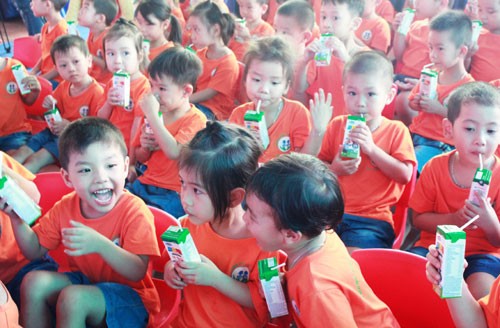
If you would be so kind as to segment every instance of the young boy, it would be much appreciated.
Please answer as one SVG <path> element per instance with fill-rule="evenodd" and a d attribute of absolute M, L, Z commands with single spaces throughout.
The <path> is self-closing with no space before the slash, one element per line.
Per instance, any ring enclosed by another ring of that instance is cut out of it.
<path fill-rule="evenodd" d="M 365 45 L 374 50 L 378 50 L 384 53 L 388 52 L 391 41 L 391 31 L 389 23 L 377 14 L 375 10 L 377 2 L 377 0 L 366 0 L 365 2 L 361 25 L 359 27 L 356 31 L 356 36 L 363 41 Z"/>
<path fill-rule="evenodd" d="M 360 153 L 359 157 L 352 159 L 342 157 L 343 139 L 346 128 L 347 116 L 340 116 L 333 119 L 327 129 L 318 157 L 327 163 L 332 171 L 337 175 L 345 197 L 345 214 L 341 223 L 336 230 L 350 252 L 358 248 L 391 248 L 395 237 L 390 207 L 396 203 L 400 197 L 404 186 L 410 181 L 416 161 L 409 131 L 401 122 L 388 120 L 381 115 L 385 105 L 391 102 L 395 94 L 392 84 L 393 65 L 385 56 L 376 52 L 362 52 L 357 54 L 347 64 L 344 70 L 343 85 L 344 97 L 349 115 L 361 116 L 365 118 L 367 124 L 362 124 L 351 130 L 349 134 L 350 140 L 359 146 Z"/>
<path fill-rule="evenodd" d="M 460 226 L 475 216 L 480 215 L 472 227 L 467 229 L 466 257 L 468 264 L 464 277 L 473 296 L 477 299 L 487 294 L 494 280 L 500 273 L 500 231 L 498 202 L 500 201 L 500 159 L 494 155 L 499 143 L 497 132 L 500 125 L 500 97 L 498 90 L 486 83 L 474 82 L 458 87 L 449 98 L 447 118 L 443 122 L 444 135 L 455 143 L 456 150 L 434 158 L 425 166 L 409 204 L 414 212 L 413 224 L 421 230 L 421 236 L 412 252 L 425 256 L 428 246 L 435 242 L 436 225 L 449 224 Z M 492 177 L 487 195 L 476 194 L 479 200 L 478 205 L 468 200 L 471 184 L 477 168 L 482 166 L 492 171 Z"/>
<path fill-rule="evenodd" d="M 414 20 L 406 34 L 400 33 L 399 28 L 405 13 L 398 13 L 393 21 L 394 35 L 392 48 L 396 61 L 396 74 L 395 81 L 398 86 L 399 92 L 395 101 L 395 114 L 397 119 L 410 126 L 412 118 L 417 114 L 409 108 L 408 97 L 411 90 L 415 85 L 419 79 L 420 73 L 424 65 L 428 64 L 429 58 L 428 36 L 429 34 L 429 20 L 448 8 L 448 0 L 415 0 L 415 15 Z"/>
<path fill-rule="evenodd" d="M 189 103 L 189 98 L 193 91 L 196 81 L 202 70 L 201 62 L 195 54 L 180 47 L 174 47 L 166 50 L 151 62 L 149 69 L 149 73 L 153 92 L 143 98 L 141 106 L 148 122 L 143 125 L 142 132 L 138 133 L 133 144 L 135 151 L 136 158 L 139 162 L 148 164 L 146 171 L 128 187 L 130 191 L 141 198 L 148 204 L 160 208 L 176 217 L 184 215 L 179 193 L 181 188 L 177 163 L 182 147 L 190 141 L 198 131 L 204 128 L 206 124 L 206 116 L 193 105 Z"/>
<path fill-rule="evenodd" d="M 31 4 L 31 8 L 35 16 L 45 18 L 46 22 L 43 26 L 41 32 L 41 49 L 42 55 L 40 59 L 32 69 L 31 74 L 35 75 L 39 74 L 43 77 L 49 80 L 60 82 L 62 77 L 59 77 L 54 63 L 51 58 L 51 46 L 58 37 L 62 35 L 67 34 L 68 26 L 66 22 L 61 16 L 60 11 L 66 4 L 67 0 L 32 0 Z"/>
<path fill-rule="evenodd" d="M 108 121 L 100 118 L 83 118 L 72 123 L 64 130 L 59 142 L 63 180 L 76 191 L 66 196 L 45 215 L 33 229 L 17 217 L 11 215 L 12 226 L 19 246 L 27 258 L 36 259 L 63 243 L 72 272 L 58 273 L 42 271 L 31 272 L 25 277 L 21 289 L 22 308 L 21 313 L 23 327 L 49 327 L 57 323 L 58 327 L 93 326 L 122 327 L 126 325 L 133 327 L 145 327 L 148 322 L 148 315 L 159 310 L 159 298 L 147 269 L 150 256 L 159 256 L 152 214 L 140 199 L 127 192 L 123 188 L 128 169 L 127 149 L 120 131 Z M 51 315 L 51 309 L 56 309 L 56 322 Z"/>
<path fill-rule="evenodd" d="M 293 89 L 294 98 L 307 105 L 309 99 L 312 99 L 314 95 L 320 88 L 324 89 L 325 93 L 332 93 L 334 116 L 345 114 L 345 106 L 342 91 L 342 73 L 345 63 L 356 53 L 367 48 L 363 46 L 361 41 L 356 38 L 355 33 L 361 23 L 361 15 L 363 12 L 364 1 L 360 0 L 323 0 L 321 8 L 321 16 L 320 29 L 321 33 L 331 33 L 334 35 L 327 45 L 331 50 L 331 63 L 327 66 L 318 66 L 314 59 L 315 53 L 321 50 L 322 46 L 320 40 L 316 40 L 311 43 L 305 51 L 304 55 L 299 59 L 296 65 L 294 86 Z"/>
<path fill-rule="evenodd" d="M 235 33 L 228 46 L 234 53 L 239 61 L 241 62 L 249 45 L 250 40 L 272 35 L 274 34 L 274 28 L 268 23 L 261 18 L 267 10 L 268 6 L 268 0 L 238 0 L 240 14 L 244 22 L 236 22 L 235 27 Z"/>
<path fill-rule="evenodd" d="M 439 72 L 437 83 L 437 99 L 432 99 L 425 95 L 420 95 L 421 81 L 414 87 L 409 96 L 409 104 L 411 109 L 418 112 L 410 126 L 418 164 L 419 173 L 427 161 L 437 155 L 451 150 L 453 142 L 444 136 L 442 130 L 442 120 L 446 115 L 446 99 L 452 91 L 463 84 L 474 80 L 467 72 L 464 65 L 464 60 L 468 51 L 468 47 L 471 37 L 471 21 L 464 13 L 456 11 L 447 11 L 434 18 L 430 24 L 429 41 L 430 59 L 433 64 L 432 68 Z"/>
<path fill-rule="evenodd" d="M 117 14 L 118 8 L 115 0 L 84 0 L 78 14 L 78 23 L 82 26 L 88 27 L 90 31 L 87 41 L 88 48 L 92 56 L 92 67 L 90 73 L 90 75 L 102 84 L 106 84 L 112 76 L 112 73 L 106 68 L 104 56 L 103 44 L 103 40 L 108 28 L 112 23 Z"/>
<path fill-rule="evenodd" d="M 340 187 L 335 176 L 328 167 L 312 156 L 293 153 L 281 156 L 265 164 L 255 172 L 247 185 L 245 223 L 261 248 L 266 251 L 283 250 L 288 256 L 285 276 L 288 299 L 291 303 L 290 310 L 297 327 L 400 327 L 388 306 L 378 299 L 364 279 L 357 264 L 349 255 L 344 245 L 335 232 L 331 231 L 342 220 L 343 208 L 343 200 Z"/>
<path fill-rule="evenodd" d="M 86 116 L 96 116 L 99 102 L 104 93 L 102 86 L 93 79 L 88 73 L 91 63 L 91 58 L 86 43 L 81 37 L 73 35 L 63 35 L 56 40 L 51 49 L 51 56 L 60 75 L 64 80 L 53 93 L 45 98 L 43 104 L 44 108 L 49 109 L 57 107 L 63 120 L 53 122 L 45 129 L 32 137 L 26 145 L 22 147 L 12 156 L 32 172 L 36 173 L 45 166 L 57 162 L 59 155 L 57 147 L 58 138 L 62 131 L 70 122 Z"/>

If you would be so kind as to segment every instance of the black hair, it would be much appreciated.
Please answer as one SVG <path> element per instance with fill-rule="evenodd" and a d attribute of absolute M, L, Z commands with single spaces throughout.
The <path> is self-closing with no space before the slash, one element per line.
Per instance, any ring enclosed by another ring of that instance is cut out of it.
<path fill-rule="evenodd" d="M 148 72 L 151 77 L 155 78 L 163 76 L 169 76 L 178 86 L 182 86 L 188 83 L 195 87 L 198 78 L 202 71 L 202 64 L 200 59 L 195 53 L 180 46 L 174 46 L 164 51 L 151 62 L 148 68 Z"/>
<path fill-rule="evenodd" d="M 362 17 L 363 11 L 364 13 L 365 1 L 363 0 L 322 0 L 322 5 L 326 4 L 341 5 L 346 4 L 350 13 L 355 17 Z"/>
<path fill-rule="evenodd" d="M 123 18 L 119 18 L 112 26 L 106 34 L 103 39 L 103 45 L 104 53 L 106 53 L 106 42 L 111 40 L 115 40 L 119 39 L 123 37 L 132 38 L 133 42 L 138 55 L 143 54 L 143 50 L 142 46 L 143 42 L 143 36 L 135 24 L 131 21 L 127 20 Z M 140 62 L 140 67 L 144 66 L 144 62 Z"/>
<path fill-rule="evenodd" d="M 448 10 L 438 15 L 431 20 L 429 27 L 431 31 L 443 32 L 450 31 L 451 38 L 456 47 L 460 47 L 463 45 L 469 46 L 471 41 L 472 33 L 472 23 L 469 17 L 464 13 L 460 11 L 456 10 Z"/>
<path fill-rule="evenodd" d="M 55 10 L 59 12 L 66 4 L 69 1 L 67 0 L 48 0 L 51 1 L 53 5 Z"/>
<path fill-rule="evenodd" d="M 234 33 L 235 28 L 235 24 L 234 19 L 231 14 L 226 13 L 222 13 L 218 5 L 213 2 L 209 0 L 200 3 L 196 5 L 190 16 L 198 17 L 208 26 L 219 25 L 221 37 L 225 45 L 227 45 Z"/>
<path fill-rule="evenodd" d="M 85 57 L 89 57 L 89 50 L 86 41 L 81 38 L 80 36 L 74 35 L 65 34 L 58 37 L 54 42 L 51 47 L 50 52 L 51 57 L 53 62 L 56 64 L 55 55 L 56 53 L 67 54 L 71 48 L 75 48 L 82 52 Z"/>
<path fill-rule="evenodd" d="M 303 30 L 308 30 L 312 31 L 315 21 L 315 16 L 314 11 L 311 5 L 308 1 L 300 0 L 291 0 L 286 2 L 279 6 L 276 14 L 288 17 L 293 17 L 299 26 Z"/>
<path fill-rule="evenodd" d="M 118 8 L 117 4 L 115 0 L 91 0 L 93 3 L 94 8 L 97 14 L 101 14 L 105 16 L 105 24 L 106 26 L 110 26 L 116 17 L 118 12 Z"/>
<path fill-rule="evenodd" d="M 373 74 L 380 73 L 383 79 L 383 80 L 379 82 L 383 82 L 390 88 L 393 82 L 393 66 L 390 60 L 383 54 L 379 52 L 375 51 L 363 51 L 355 54 L 346 64 L 344 68 L 343 75 L 343 81 L 345 81 L 347 74 L 353 73 L 354 74 Z"/>
<path fill-rule="evenodd" d="M 479 82 L 472 82 L 459 86 L 453 91 L 448 99 L 447 108 L 448 109 L 447 116 L 448 120 L 453 124 L 460 114 L 463 104 L 471 104 L 471 103 L 487 107 L 494 107 L 500 110 L 500 91 L 489 83 L 477 81 Z"/>
<path fill-rule="evenodd" d="M 137 16 L 138 12 L 150 24 L 152 23 L 149 18 L 150 15 L 152 15 L 158 19 L 159 21 L 163 22 L 168 20 L 170 24 L 170 31 L 166 37 L 169 41 L 181 44 L 182 40 L 182 29 L 180 24 L 176 17 L 171 13 L 171 8 L 166 4 L 165 0 L 142 0 L 137 7 L 133 16 Z"/>

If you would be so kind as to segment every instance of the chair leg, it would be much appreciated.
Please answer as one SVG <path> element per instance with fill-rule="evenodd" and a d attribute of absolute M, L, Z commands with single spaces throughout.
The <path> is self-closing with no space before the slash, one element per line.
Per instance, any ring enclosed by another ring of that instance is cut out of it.
<path fill-rule="evenodd" d="M 2 44 L 4 48 L 7 53 L 10 53 L 11 49 L 11 45 L 10 44 L 8 35 L 5 24 L 5 17 L 2 6 L 0 6 L 0 17 L 1 25 L 2 25 L 0 29 L 0 38 L 2 42 Z"/>

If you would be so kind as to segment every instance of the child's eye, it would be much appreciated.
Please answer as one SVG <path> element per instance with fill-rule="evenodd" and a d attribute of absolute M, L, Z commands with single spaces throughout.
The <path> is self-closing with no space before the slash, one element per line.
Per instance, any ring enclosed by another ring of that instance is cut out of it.
<path fill-rule="evenodd" d="M 162 92 L 168 90 L 166 88 L 162 87 L 160 87 L 159 90 L 162 91 Z"/>
<path fill-rule="evenodd" d="M 368 95 L 370 97 L 376 96 L 376 93 L 374 92 L 369 92 Z"/>
<path fill-rule="evenodd" d="M 131 53 L 128 51 L 124 51 L 123 54 L 125 56 L 127 56 Z"/>
<path fill-rule="evenodd" d="M 473 132 L 475 129 L 471 127 L 467 127 L 464 129 L 468 132 Z"/>
<path fill-rule="evenodd" d="M 199 195 L 203 193 L 202 192 L 200 189 L 196 188 L 193 189 L 193 190 L 195 194 Z"/>
<path fill-rule="evenodd" d="M 348 91 L 347 95 L 348 94 L 350 96 L 354 96 L 357 94 L 353 91 Z"/>
<path fill-rule="evenodd" d="M 281 83 L 277 81 L 273 81 L 272 84 L 274 86 L 278 85 Z"/>
<path fill-rule="evenodd" d="M 334 16 L 334 18 L 332 18 L 336 21 L 340 19 L 339 18 L 338 16 Z"/>
<path fill-rule="evenodd" d="M 79 170 L 78 169 L 77 173 L 89 173 L 90 171 L 90 169 L 88 168 L 83 168 Z"/>
<path fill-rule="evenodd" d="M 496 134 L 497 131 L 496 130 L 492 130 L 491 129 L 487 130 L 488 135 L 489 134 L 493 134 L 492 135 Z"/>
<path fill-rule="evenodd" d="M 117 167 L 117 164 L 108 164 L 107 166 L 108 168 L 112 168 Z"/>
<path fill-rule="evenodd" d="M 181 187 L 185 186 L 184 185 L 184 181 L 185 180 L 181 179 L 180 180 Z"/>
<path fill-rule="evenodd" d="M 256 78 L 252 78 L 252 81 L 256 82 L 260 82 L 260 79 Z"/>

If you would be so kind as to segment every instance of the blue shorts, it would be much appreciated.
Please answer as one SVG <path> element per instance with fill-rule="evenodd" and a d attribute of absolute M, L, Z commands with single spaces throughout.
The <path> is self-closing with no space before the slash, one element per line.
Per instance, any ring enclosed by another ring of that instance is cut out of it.
<path fill-rule="evenodd" d="M 19 148 L 27 143 L 31 136 L 31 133 L 27 132 L 16 132 L 18 133 L 14 133 L 1 137 L 0 138 L 0 150 L 6 152 L 11 150 L 15 150 Z"/>
<path fill-rule="evenodd" d="M 347 247 L 370 248 L 391 248 L 395 239 L 395 234 L 391 225 L 387 222 L 379 220 L 352 215 L 348 214 L 344 214 L 341 222 L 335 230 L 341 239 Z"/>
<path fill-rule="evenodd" d="M 97 287 L 103 294 L 106 306 L 106 323 L 108 328 L 133 328 L 146 327 L 149 319 L 149 315 L 142 301 L 137 292 L 130 287 L 122 284 L 110 282 L 104 282 L 92 284 L 88 278 L 82 272 L 64 272 L 73 285 L 91 285 Z"/>
<path fill-rule="evenodd" d="M 207 118 L 207 120 L 213 121 L 217 120 L 216 116 L 210 108 L 200 103 L 196 103 L 194 104 Z"/>
<path fill-rule="evenodd" d="M 32 136 L 30 140 L 28 141 L 27 145 L 32 151 L 36 152 L 43 148 L 47 150 L 56 160 L 59 159 L 58 142 L 58 137 L 51 132 L 49 128 L 47 128 Z"/>
<path fill-rule="evenodd" d="M 186 214 L 185 213 L 181 203 L 180 196 L 176 191 L 171 190 L 151 185 L 144 184 L 137 179 L 131 184 L 127 184 L 126 188 L 131 192 L 142 199 L 145 203 L 151 206 L 156 207 L 172 215 L 177 218 L 178 218 Z"/>
<path fill-rule="evenodd" d="M 417 134 L 412 134 L 412 138 L 413 142 L 418 165 L 418 172 L 420 173 L 427 162 L 431 159 L 436 156 L 450 151 L 456 148 L 451 145 L 447 144 L 440 141 L 429 139 Z"/>

